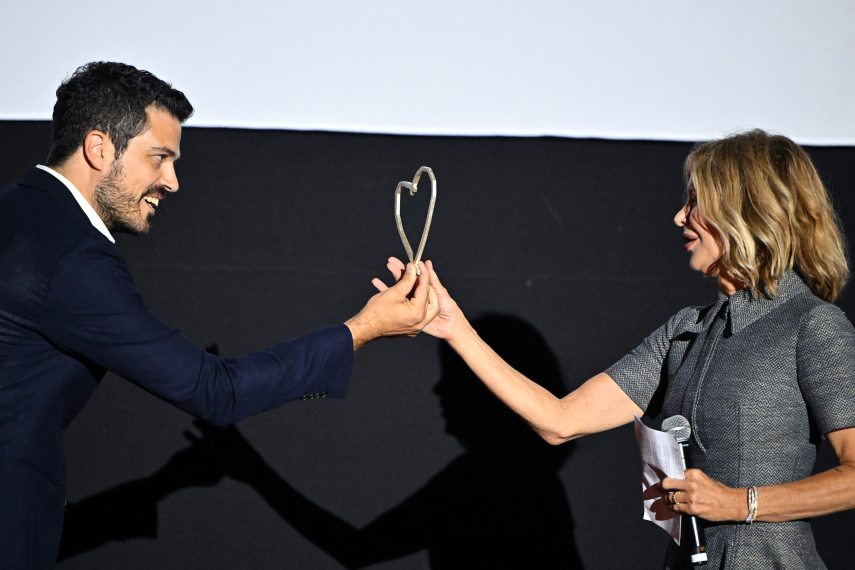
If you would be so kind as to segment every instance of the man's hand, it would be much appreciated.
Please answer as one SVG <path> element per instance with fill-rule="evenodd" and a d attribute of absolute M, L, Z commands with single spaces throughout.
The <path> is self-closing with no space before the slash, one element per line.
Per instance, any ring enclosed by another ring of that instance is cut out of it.
<path fill-rule="evenodd" d="M 461 324 L 467 322 L 458 306 L 441 283 L 438 276 L 434 271 L 432 261 L 427 261 L 426 266 L 429 276 L 430 288 L 428 306 L 430 310 L 437 311 L 436 318 L 429 319 L 427 325 L 423 328 L 424 332 L 441 339 L 450 340 L 454 335 Z M 398 259 L 392 256 L 387 263 L 387 267 L 394 279 L 399 280 L 404 275 L 405 265 Z M 379 279 L 375 278 L 372 282 L 377 289 L 382 292 L 389 288 Z"/>
<path fill-rule="evenodd" d="M 360 312 L 345 323 L 352 333 L 354 351 L 375 338 L 386 336 L 415 336 L 436 316 L 438 309 L 436 301 L 430 301 L 429 294 L 430 270 L 420 262 L 420 275 L 416 275 L 416 267 L 408 263 L 399 281 L 393 286 L 382 290 L 371 298 Z"/>

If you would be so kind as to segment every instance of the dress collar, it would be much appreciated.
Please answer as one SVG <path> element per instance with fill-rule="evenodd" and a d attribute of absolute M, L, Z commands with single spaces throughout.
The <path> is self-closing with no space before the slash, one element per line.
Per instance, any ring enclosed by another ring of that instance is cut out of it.
<path fill-rule="evenodd" d="M 773 297 L 768 297 L 762 294 L 756 299 L 751 296 L 750 290 L 746 289 L 740 290 L 729 296 L 719 291 L 717 302 L 705 307 L 691 307 L 683 310 L 675 328 L 670 336 L 672 340 L 684 333 L 699 333 L 710 328 L 713 322 L 724 306 L 729 327 L 730 334 L 736 334 L 745 328 L 794 297 L 811 292 L 809 288 L 794 271 L 786 270 L 779 279 L 777 294 Z"/>
<path fill-rule="evenodd" d="M 768 297 L 763 293 L 757 298 L 752 298 L 750 290 L 746 289 L 735 292 L 729 299 L 728 315 L 731 333 L 735 334 L 796 296 L 810 292 L 809 288 L 800 277 L 793 271 L 787 269 L 777 281 L 777 294 L 773 297 Z M 724 293 L 719 293 L 721 302 L 721 297 L 728 298 Z"/>

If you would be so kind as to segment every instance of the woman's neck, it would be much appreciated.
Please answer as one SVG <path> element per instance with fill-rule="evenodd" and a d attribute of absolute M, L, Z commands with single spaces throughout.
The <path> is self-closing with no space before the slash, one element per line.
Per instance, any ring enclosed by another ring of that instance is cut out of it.
<path fill-rule="evenodd" d="M 716 277 L 718 287 L 721 292 L 729 296 L 731 296 L 738 291 L 745 288 L 745 286 L 739 282 L 725 275 L 720 275 Z"/>

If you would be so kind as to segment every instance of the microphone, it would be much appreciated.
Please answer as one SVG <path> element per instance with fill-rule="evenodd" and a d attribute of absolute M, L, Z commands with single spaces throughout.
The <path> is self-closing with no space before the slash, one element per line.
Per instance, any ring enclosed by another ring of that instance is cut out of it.
<path fill-rule="evenodd" d="M 688 468 L 685 453 L 691 434 L 691 429 L 689 421 L 683 415 L 676 415 L 665 419 L 662 423 L 662 431 L 669 433 L 674 436 L 679 445 L 681 459 L 684 469 Z M 691 515 L 683 515 L 688 517 L 688 525 L 691 530 L 691 548 L 690 552 L 691 560 L 693 566 L 701 566 L 706 564 L 708 559 L 707 557 L 704 533 L 696 517 Z"/>

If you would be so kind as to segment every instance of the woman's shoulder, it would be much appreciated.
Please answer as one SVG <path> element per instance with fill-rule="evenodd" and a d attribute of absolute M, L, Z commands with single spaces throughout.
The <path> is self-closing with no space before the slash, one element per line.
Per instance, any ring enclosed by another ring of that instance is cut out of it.
<path fill-rule="evenodd" d="M 801 337 L 826 336 L 845 332 L 849 335 L 853 328 L 850 320 L 841 308 L 812 294 L 807 294 L 796 299 L 793 308 L 799 319 L 799 331 Z"/>
<path fill-rule="evenodd" d="M 828 322 L 849 321 L 842 309 L 833 303 L 825 300 L 817 295 L 804 283 L 799 281 L 799 286 L 790 291 L 783 291 L 783 298 L 778 304 L 791 319 L 797 319 L 802 325 L 814 323 L 819 324 Z"/>
<path fill-rule="evenodd" d="M 850 320 L 840 307 L 819 297 L 805 285 L 787 295 L 769 315 L 779 327 L 783 326 L 796 333 L 800 347 L 812 347 L 810 351 L 818 351 L 822 348 L 843 343 L 855 346 L 855 330 Z"/>

